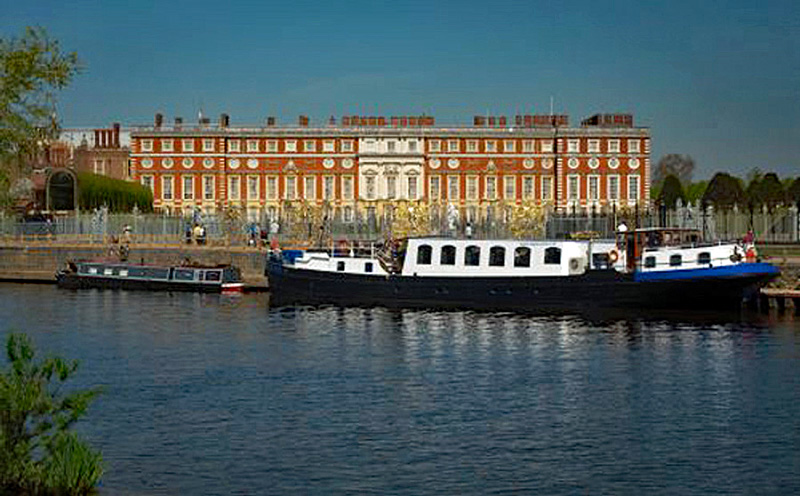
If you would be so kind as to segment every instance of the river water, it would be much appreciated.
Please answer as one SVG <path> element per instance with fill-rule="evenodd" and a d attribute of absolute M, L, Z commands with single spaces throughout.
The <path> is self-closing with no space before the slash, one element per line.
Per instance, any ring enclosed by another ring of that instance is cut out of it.
<path fill-rule="evenodd" d="M 797 494 L 800 490 L 800 322 L 787 317 L 637 318 L 536 317 L 505 314 L 347 309 L 269 308 L 267 294 L 237 296 L 110 291 L 68 291 L 49 286 L 0 284 L 0 335 L 13 330 L 28 332 L 41 351 L 81 360 L 77 384 L 106 386 L 78 430 L 103 452 L 107 464 L 101 494 L 410 494 Z"/>

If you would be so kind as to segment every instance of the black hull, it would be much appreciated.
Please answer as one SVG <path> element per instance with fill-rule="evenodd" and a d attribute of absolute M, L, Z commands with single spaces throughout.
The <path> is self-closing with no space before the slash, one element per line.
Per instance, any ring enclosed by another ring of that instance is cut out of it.
<path fill-rule="evenodd" d="M 595 309 L 622 310 L 662 309 L 721 310 L 739 309 L 743 302 L 774 276 L 761 274 L 673 281 L 634 281 L 633 276 L 612 270 L 594 271 L 574 276 L 516 278 L 506 277 L 459 278 L 445 277 L 381 277 L 297 269 L 281 265 L 279 261 L 271 259 L 268 268 L 272 306 L 300 305 L 382 306 L 396 308 L 422 308 L 550 313 L 579 312 Z"/>
<path fill-rule="evenodd" d="M 57 273 L 56 278 L 58 287 L 68 289 L 114 289 L 160 291 L 179 291 L 188 292 L 219 293 L 223 291 L 222 285 L 216 284 L 200 284 L 188 282 L 126 279 L 120 279 L 100 277 L 88 277 L 70 273 Z"/>

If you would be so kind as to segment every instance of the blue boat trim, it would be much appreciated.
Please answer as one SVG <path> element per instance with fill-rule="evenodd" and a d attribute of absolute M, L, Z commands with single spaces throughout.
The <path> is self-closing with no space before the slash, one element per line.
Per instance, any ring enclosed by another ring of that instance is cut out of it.
<path fill-rule="evenodd" d="M 634 280 L 638 282 L 690 279 L 721 278 L 726 278 L 744 276 L 764 275 L 765 276 L 779 274 L 778 268 L 768 263 L 742 263 L 734 265 L 694 269 L 682 269 L 659 271 L 652 271 L 644 272 L 638 271 L 634 273 Z"/>

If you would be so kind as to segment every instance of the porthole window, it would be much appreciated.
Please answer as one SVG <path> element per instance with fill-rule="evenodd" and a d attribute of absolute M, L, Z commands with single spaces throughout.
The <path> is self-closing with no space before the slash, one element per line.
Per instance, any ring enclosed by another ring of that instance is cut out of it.
<path fill-rule="evenodd" d="M 609 159 L 608 164 L 609 168 L 613 169 L 617 169 L 619 166 L 619 159 L 614 157 Z"/>
<path fill-rule="evenodd" d="M 430 265 L 432 260 L 432 247 L 429 245 L 422 245 L 418 247 L 417 256 L 417 264 L 424 265 Z"/>
<path fill-rule="evenodd" d="M 531 169 L 533 168 L 535 164 L 534 159 L 530 158 L 526 158 L 523 162 L 523 166 L 527 169 Z"/>
<path fill-rule="evenodd" d="M 350 158 L 346 158 L 342 160 L 342 167 L 346 169 L 353 167 L 353 160 Z"/>
<path fill-rule="evenodd" d="M 670 266 L 674 266 L 673 267 L 682 265 L 682 257 L 679 253 L 674 255 L 670 256 Z"/>
<path fill-rule="evenodd" d="M 500 246 L 495 246 L 490 248 L 489 265 L 499 267 L 505 266 L 505 248 Z"/>
<path fill-rule="evenodd" d="M 325 158 L 323 161 L 323 166 L 328 169 L 333 168 L 335 164 L 334 159 L 330 158 Z"/>
<path fill-rule="evenodd" d="M 597 157 L 593 157 L 589 159 L 588 164 L 591 169 L 597 169 L 599 166 L 599 160 Z"/>
<path fill-rule="evenodd" d="M 561 264 L 561 249 L 557 247 L 550 247 L 545 249 L 544 256 L 544 264 Z"/>
<path fill-rule="evenodd" d="M 437 169 L 439 168 L 441 164 L 439 159 L 431 159 L 429 162 L 430 167 L 433 169 Z"/>
<path fill-rule="evenodd" d="M 473 245 L 469 245 L 471 246 L 467 246 L 464 255 L 464 262 L 465 266 L 478 266 L 480 261 L 480 247 Z"/>
<path fill-rule="evenodd" d="M 640 160 L 636 158 L 632 158 L 628 160 L 628 167 L 631 169 L 638 169 L 640 165 Z"/>
<path fill-rule="evenodd" d="M 579 165 L 579 161 L 577 158 L 573 157 L 570 157 L 568 161 L 568 167 L 572 169 L 576 169 Z"/>
<path fill-rule="evenodd" d="M 258 166 L 258 159 L 252 158 L 251 158 L 247 160 L 247 167 L 253 169 L 257 168 Z"/>
<path fill-rule="evenodd" d="M 182 166 L 185 168 L 191 168 L 193 165 L 193 160 L 190 158 L 184 158 L 182 162 Z"/>
<path fill-rule="evenodd" d="M 530 248 L 526 247 L 519 247 L 515 249 L 514 258 L 514 267 L 520 267 L 525 268 L 530 267 L 531 256 L 531 252 Z"/>
<path fill-rule="evenodd" d="M 709 252 L 702 252 L 698 254 L 698 256 L 697 263 L 701 265 L 711 264 L 711 257 Z"/>
<path fill-rule="evenodd" d="M 205 158 L 203 161 L 203 166 L 206 168 L 212 168 L 214 165 L 214 160 L 210 158 Z"/>
<path fill-rule="evenodd" d="M 544 158 L 542 161 L 542 167 L 545 169 L 549 169 L 553 167 L 553 159 L 551 158 Z"/>
<path fill-rule="evenodd" d="M 147 168 L 151 168 L 153 165 L 153 161 L 150 159 L 143 159 L 141 162 L 142 167 Z"/>
<path fill-rule="evenodd" d="M 440 257 L 440 265 L 455 265 L 456 251 L 455 246 L 450 245 L 446 245 L 441 248 Z"/>
<path fill-rule="evenodd" d="M 231 159 L 229 162 L 229 167 L 232 169 L 236 169 L 239 167 L 240 163 L 238 159 Z"/>
<path fill-rule="evenodd" d="M 459 160 L 454 158 L 452 158 L 448 160 L 448 167 L 452 169 L 458 168 L 459 164 Z"/>
<path fill-rule="evenodd" d="M 654 256 L 649 256 L 645 258 L 644 268 L 654 268 L 656 265 L 656 257 Z"/>

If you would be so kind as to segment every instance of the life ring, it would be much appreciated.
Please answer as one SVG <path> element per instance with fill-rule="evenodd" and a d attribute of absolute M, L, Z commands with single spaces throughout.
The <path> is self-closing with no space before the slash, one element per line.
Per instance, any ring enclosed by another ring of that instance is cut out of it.
<path fill-rule="evenodd" d="M 619 254 L 618 254 L 617 250 L 613 249 L 615 250 L 610 251 L 608 255 L 610 264 L 615 264 L 619 258 Z"/>

